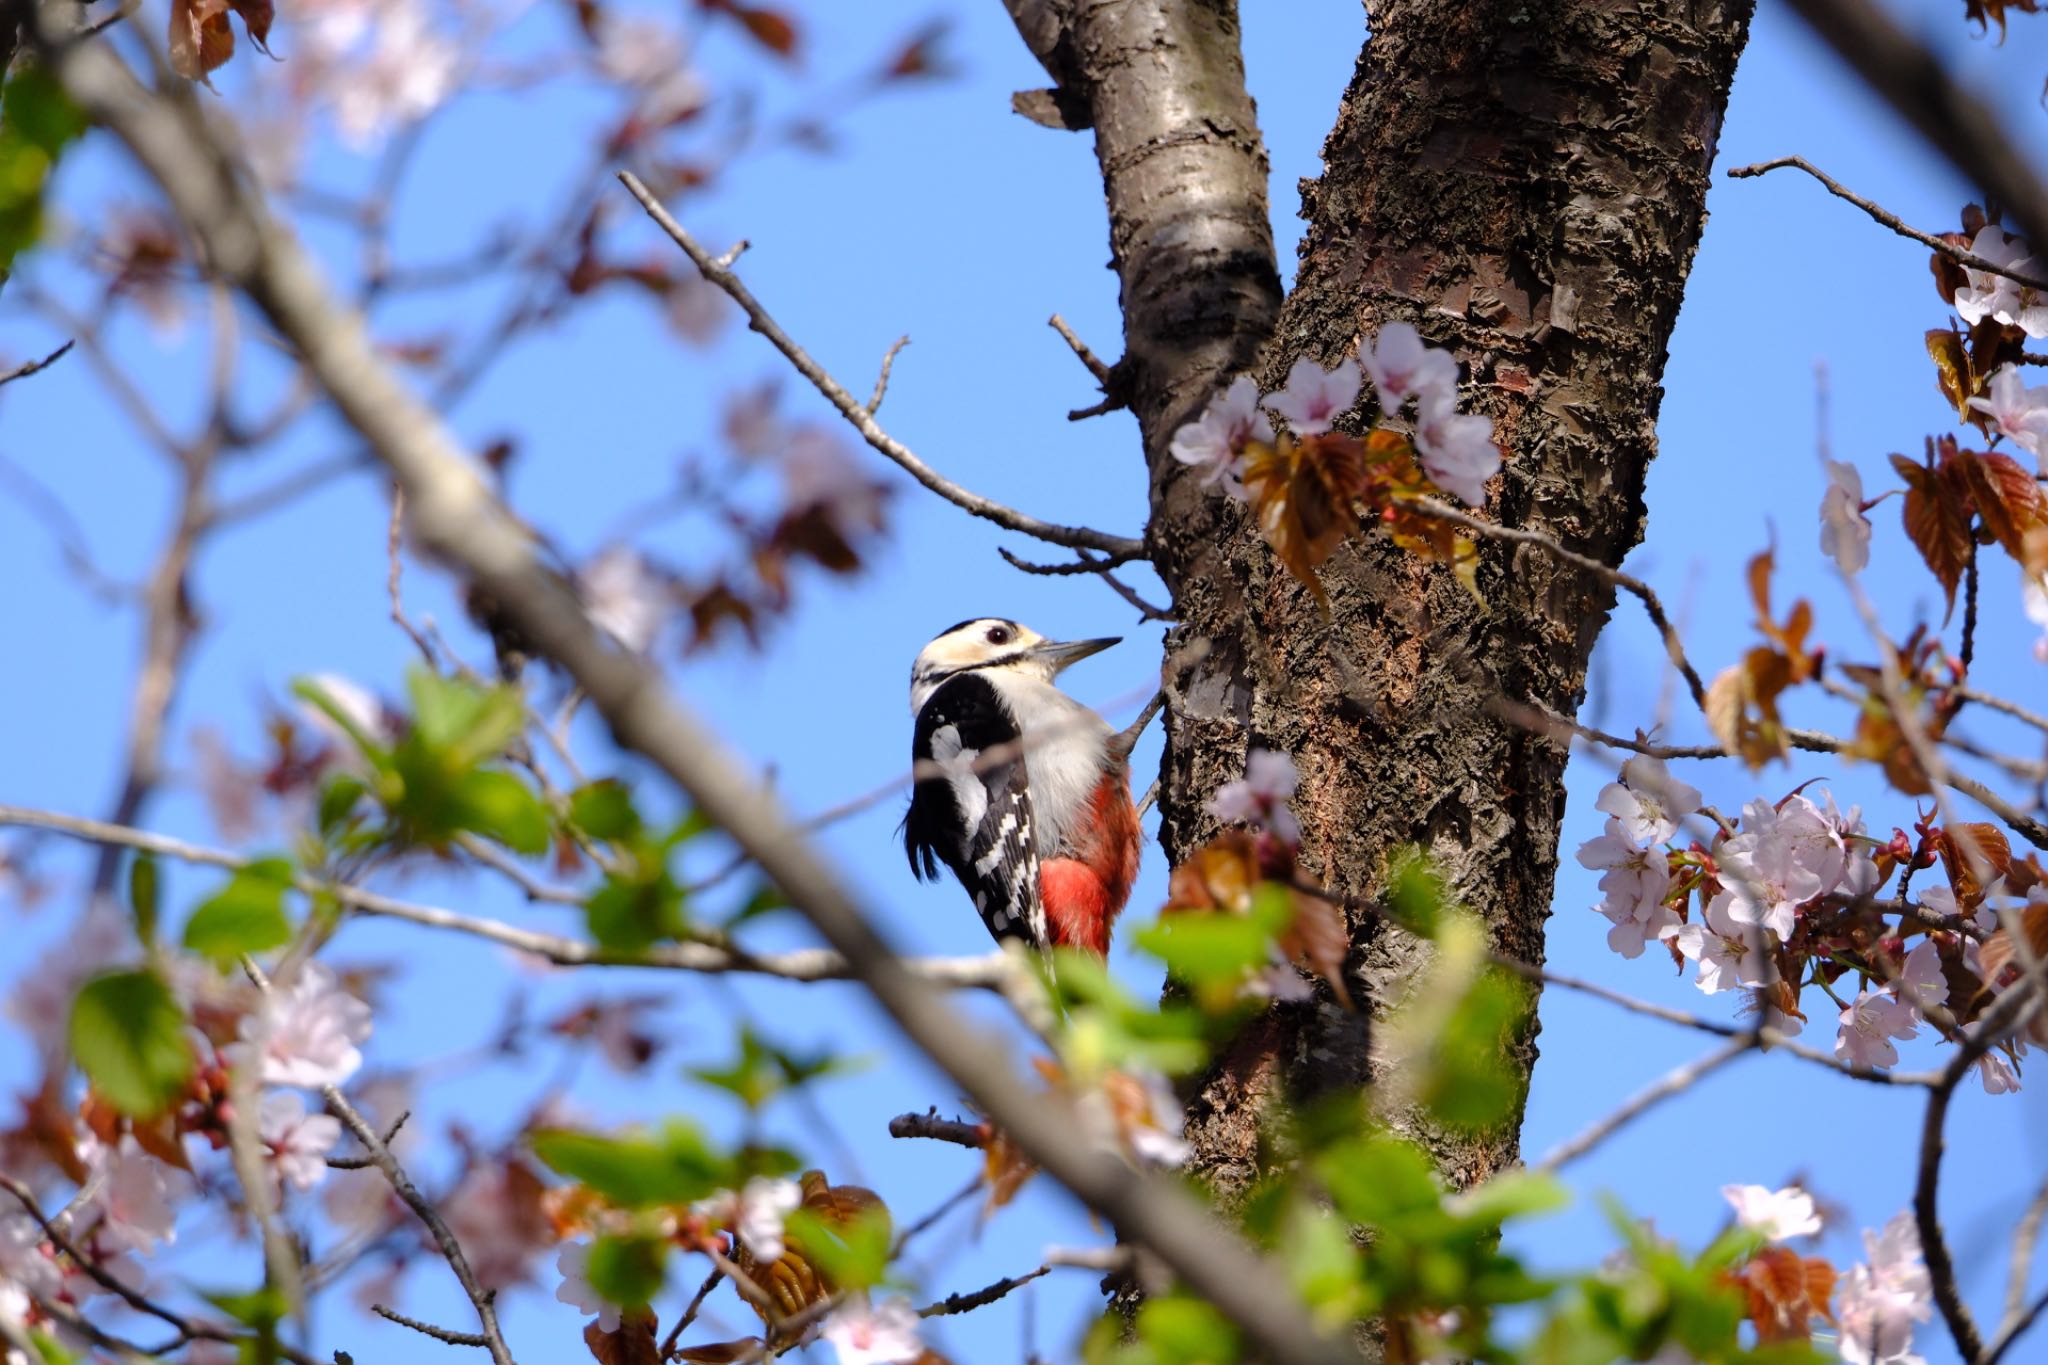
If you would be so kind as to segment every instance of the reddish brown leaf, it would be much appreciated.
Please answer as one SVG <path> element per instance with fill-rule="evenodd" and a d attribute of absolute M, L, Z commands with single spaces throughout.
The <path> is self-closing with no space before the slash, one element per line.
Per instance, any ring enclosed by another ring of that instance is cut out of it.
<path fill-rule="evenodd" d="M 1971 508 L 1953 476 L 1944 477 L 1937 460 L 1935 441 L 1928 441 L 1926 463 L 1919 466 L 1899 455 L 1892 456 L 1893 467 L 1907 483 L 1903 514 L 1904 529 L 1944 591 L 1950 613 L 1953 609 L 1955 592 L 1964 571 L 1971 541 Z M 1943 438 L 1943 458 L 1955 448 L 1952 440 Z"/>
<path fill-rule="evenodd" d="M 1279 939 L 1280 950 L 1292 961 L 1306 967 L 1329 985 L 1337 1000 L 1347 1009 L 1355 1008 L 1344 979 L 1344 967 L 1350 947 L 1349 931 L 1342 909 L 1331 901 L 1296 889 L 1293 894 L 1294 918 L 1289 928 Z"/>
<path fill-rule="evenodd" d="M 2005 41 L 2008 9 L 2025 13 L 2038 13 L 2037 0 L 1965 0 L 1966 21 L 1977 23 L 1981 34 L 1988 32 L 1989 23 L 1995 20 L 2000 30 L 2000 42 Z"/>
<path fill-rule="evenodd" d="M 984 1216 L 1008 1204 L 1037 1171 L 1037 1167 L 1002 1132 L 996 1132 L 984 1148 L 984 1180 L 989 1192 L 984 1208 Z"/>
<path fill-rule="evenodd" d="M 584 1342 L 599 1365 L 660 1365 L 661 1353 L 656 1340 L 656 1317 L 651 1311 L 641 1309 L 622 1313 L 620 1325 L 616 1331 L 604 1332 L 596 1320 L 588 1324 L 584 1332 Z"/>
<path fill-rule="evenodd" d="M 1831 1264 L 1818 1258 L 1806 1258 L 1787 1248 L 1772 1246 L 1759 1251 L 1735 1275 L 1744 1292 L 1749 1318 L 1755 1325 L 1760 1342 L 1767 1343 L 1809 1339 L 1814 1316 L 1831 1320 L 1828 1304 L 1837 1277 Z"/>
<path fill-rule="evenodd" d="M 882 80 L 899 80 L 952 75 L 954 68 L 937 49 L 951 31 L 951 21 L 942 18 L 928 23 L 914 32 L 897 54 L 882 70 Z"/>
<path fill-rule="evenodd" d="M 2033 475 L 2011 458 L 1998 452 L 1962 452 L 1955 462 L 1972 503 L 1987 533 L 2017 561 L 2026 562 L 2029 535 L 2048 524 L 2048 503 Z"/>
<path fill-rule="evenodd" d="M 835 1293 L 835 1286 L 814 1265 L 803 1244 L 801 1232 L 793 1227 L 785 1239 L 785 1252 L 777 1260 L 765 1264 L 756 1259 L 743 1242 L 735 1242 L 733 1260 L 770 1298 L 777 1313 L 789 1317 Z M 799 1178 L 803 1194 L 802 1207 L 827 1223 L 848 1224 L 866 1217 L 888 1218 L 888 1208 L 876 1193 L 860 1186 L 831 1186 L 821 1170 L 809 1170 Z M 764 1322 L 772 1322 L 762 1305 L 749 1302 Z"/>
<path fill-rule="evenodd" d="M 1927 350 L 1936 364 L 1938 389 L 1957 411 L 1960 420 L 1981 419 L 1981 415 L 1968 407 L 1967 399 L 1976 393 L 1976 383 L 1962 336 L 1952 328 L 1931 330 L 1926 333 Z M 1936 254 L 1936 261 L 1946 262 L 1949 258 Z"/>
<path fill-rule="evenodd" d="M 1189 854 L 1170 875 L 1168 900 L 1161 913 L 1184 911 L 1224 911 L 1246 915 L 1251 909 L 1253 891 L 1261 879 L 1254 836 L 1243 829 L 1226 830 L 1205 845 Z"/>
<path fill-rule="evenodd" d="M 173 71 L 183 79 L 205 81 L 211 72 L 232 57 L 234 40 L 228 17 L 228 0 L 172 0 L 169 25 L 168 56 Z"/>
<path fill-rule="evenodd" d="M 274 17 L 274 7 L 271 0 L 227 0 L 234 12 L 242 18 L 252 43 L 267 56 L 270 52 L 268 46 L 268 36 Z"/>
<path fill-rule="evenodd" d="M 1296 439 L 1283 434 L 1272 447 L 1254 442 L 1247 449 L 1246 487 L 1262 532 L 1280 560 L 1328 612 L 1328 602 L 1315 572 L 1360 525 L 1354 504 L 1365 484 L 1364 450 L 1358 439 L 1337 432 Z"/>
<path fill-rule="evenodd" d="M 748 1337 L 733 1341 L 683 1347 L 676 1352 L 676 1359 L 698 1365 L 729 1365 L 742 1359 L 760 1358 L 766 1354 L 762 1338 Z"/>

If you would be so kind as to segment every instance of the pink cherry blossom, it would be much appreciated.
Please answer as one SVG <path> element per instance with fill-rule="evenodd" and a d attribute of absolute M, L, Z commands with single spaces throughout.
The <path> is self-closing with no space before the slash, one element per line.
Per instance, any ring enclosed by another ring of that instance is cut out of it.
<path fill-rule="evenodd" d="M 1913 1324 L 1932 1318 L 1931 1282 L 1922 1260 L 1917 1233 L 1910 1213 L 1901 1212 L 1893 1217 L 1880 1237 L 1864 1231 L 1867 1263 L 1852 1268 L 1838 1286 L 1834 1307 L 1839 1330 L 1838 1352 L 1848 1365 L 1920 1365 L 1921 1358 L 1911 1353 Z"/>
<path fill-rule="evenodd" d="M 2031 623 L 2043 630 L 2043 637 L 2036 641 L 2033 650 L 2036 659 L 2048 664 L 2048 585 L 2042 578 L 2032 575 L 2024 575 L 2022 581 L 2022 603 L 2025 614 Z"/>
<path fill-rule="evenodd" d="M 563 1244 L 555 1264 L 563 1279 L 556 1289 L 554 1297 L 559 1301 L 596 1316 L 598 1325 L 603 1332 L 616 1332 L 620 1326 L 621 1306 L 604 1299 L 588 1279 L 587 1269 L 592 1246 L 584 1241 Z"/>
<path fill-rule="evenodd" d="M 1311 358 L 1301 356 L 1291 367 L 1285 387 L 1264 400 L 1265 407 L 1285 420 L 1298 437 L 1331 431 L 1335 418 L 1349 409 L 1356 402 L 1361 386 L 1361 374 L 1358 360 L 1349 357 L 1327 372 Z"/>
<path fill-rule="evenodd" d="M 1731 1185 L 1723 1186 L 1721 1192 L 1734 1210 L 1737 1222 L 1744 1228 L 1761 1233 L 1770 1242 L 1782 1242 L 1818 1234 L 1822 1225 L 1813 1197 L 1796 1185 L 1773 1191 L 1762 1185 Z"/>
<path fill-rule="evenodd" d="M 1208 810 L 1218 821 L 1263 825 L 1272 835 L 1291 845 L 1299 843 L 1301 834 L 1298 822 L 1286 804 L 1298 788 L 1298 772 L 1289 755 L 1254 746 L 1247 755 L 1246 777 L 1223 785 L 1208 804 Z"/>
<path fill-rule="evenodd" d="M 1168 449 L 1177 461 L 1200 472 L 1202 487 L 1218 487 L 1241 501 L 1246 494 L 1242 482 L 1245 449 L 1251 442 L 1270 443 L 1274 437 L 1271 422 L 1260 408 L 1257 386 L 1249 376 L 1239 375 L 1226 390 L 1211 401 L 1198 421 L 1179 426 Z"/>
<path fill-rule="evenodd" d="M 1863 489 L 1859 471 L 1851 464 L 1831 460 L 1826 462 L 1829 482 L 1820 507 L 1821 534 L 1820 543 L 1822 551 L 1832 557 L 1844 574 L 1854 575 L 1868 564 L 1872 525 L 1863 511 Z"/>
<path fill-rule="evenodd" d="M 1407 322 L 1392 322 L 1380 329 L 1370 350 L 1361 349 L 1360 364 L 1374 385 L 1383 417 L 1397 415 L 1408 400 L 1429 393 L 1455 394 L 1459 378 L 1457 361 L 1448 351 L 1426 345 L 1417 330 Z"/>
<path fill-rule="evenodd" d="M 2016 1069 L 2001 1052 L 1993 1050 L 1982 1054 L 1974 1065 L 1985 1092 L 1993 1095 L 2015 1092 L 2021 1089 L 2021 1083 Z"/>
<path fill-rule="evenodd" d="M 159 1244 L 175 1241 L 176 1219 L 170 1170 L 141 1150 L 132 1136 L 125 1136 L 113 1147 L 89 1138 L 80 1144 L 80 1154 L 89 1170 L 85 1188 L 95 1191 L 86 1201 L 78 1217 L 79 1227 L 87 1229 L 97 1244 L 111 1253 L 134 1252 L 147 1255 Z"/>
<path fill-rule="evenodd" d="M 2024 384 L 2018 366 L 2008 363 L 1990 376 L 1988 397 L 1978 396 L 1969 399 L 1969 407 L 1991 418 L 1997 432 L 2040 460 L 2048 457 L 2048 386 L 2028 386 Z"/>
<path fill-rule="evenodd" d="M 1641 844 L 1663 843 L 1675 837 L 1682 820 L 1699 809 L 1701 792 L 1688 784 L 1671 776 L 1660 759 L 1637 755 L 1623 764 L 1619 782 L 1606 785 L 1595 804 L 1597 809 L 1617 818 L 1630 839 Z"/>
<path fill-rule="evenodd" d="M 126 916 L 108 900 L 95 900 L 77 925 L 56 939 L 20 976 L 7 999 L 6 1015 L 26 1031 L 45 1057 L 58 1057 L 67 1045 L 67 1026 L 72 1000 L 87 979 L 118 962 L 136 949 Z"/>
<path fill-rule="evenodd" d="M 835 1348 L 841 1365 L 892 1365 L 917 1359 L 925 1350 L 918 1331 L 920 1319 L 915 1309 L 906 1298 L 894 1297 L 872 1306 L 864 1295 L 854 1295 L 825 1319 L 821 1336 Z"/>
<path fill-rule="evenodd" d="M 1948 984 L 1943 972 L 1939 951 L 1930 939 L 1922 939 L 1906 956 L 1900 976 L 1892 987 L 1900 999 L 1909 1003 L 1917 1013 L 1923 1016 L 1928 1009 L 1945 1005 L 1948 995 Z"/>
<path fill-rule="evenodd" d="M 1865 990 L 1841 1012 L 1835 1055 L 1844 1062 L 1867 1067 L 1888 1067 L 1897 1064 L 1898 1054 L 1892 1039 L 1909 1039 L 1918 1035 L 1915 1014 L 1911 1006 L 1889 995 Z"/>
<path fill-rule="evenodd" d="M 690 65 L 683 41 L 671 25 L 645 16 L 619 17 L 600 10 L 594 65 L 601 76 L 636 93 L 636 115 L 654 125 L 666 125 L 702 108 L 710 96 L 709 87 Z"/>
<path fill-rule="evenodd" d="M 2031 337 L 2048 337 L 2048 293 L 2005 276 L 1965 267 L 1968 284 L 1957 291 L 1953 302 L 1959 317 L 1972 326 L 1989 316 L 2006 325 L 2018 325 Z M 2028 253 L 2024 240 L 1988 223 L 1978 231 L 1969 247 L 1974 254 L 2034 280 L 2048 279 L 2048 265 Z"/>
<path fill-rule="evenodd" d="M 325 1114 L 309 1114 L 302 1096 L 290 1090 L 265 1094 L 259 1105 L 258 1132 L 280 1179 L 293 1188 L 304 1191 L 320 1183 L 327 1175 L 326 1158 L 340 1137 L 341 1126 L 337 1119 Z"/>
<path fill-rule="evenodd" d="M 369 1037 L 372 1023 L 368 1006 L 342 989 L 330 968 L 316 961 L 307 962 L 290 985 L 275 989 L 256 1012 L 240 1021 L 241 1042 L 225 1049 L 230 1062 L 238 1066 L 258 1064 L 258 1080 L 265 1084 L 309 1087 L 343 1084 L 361 1065 L 362 1057 L 357 1045 Z"/>
<path fill-rule="evenodd" d="M 358 150 L 370 148 L 401 127 L 425 117 L 455 93 L 461 51 L 453 40 L 434 28 L 422 0 L 379 0 L 372 6 L 364 6 L 369 37 L 366 49 L 350 35 L 347 53 L 331 55 L 338 72 L 330 81 L 336 122 L 344 140 Z"/>
<path fill-rule="evenodd" d="M 1424 470 L 1434 484 L 1474 508 L 1485 503 L 1485 483 L 1501 466 L 1500 452 L 1494 442 L 1491 418 L 1458 412 L 1454 395 L 1433 389 L 1420 396 L 1414 442 Z"/>

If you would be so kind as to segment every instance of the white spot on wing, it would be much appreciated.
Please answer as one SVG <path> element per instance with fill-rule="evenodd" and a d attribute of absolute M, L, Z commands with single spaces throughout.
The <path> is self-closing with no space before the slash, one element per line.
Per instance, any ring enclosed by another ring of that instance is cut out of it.
<path fill-rule="evenodd" d="M 953 792 L 963 820 L 963 828 L 971 830 L 978 826 L 986 813 L 988 804 L 987 792 L 973 766 L 980 755 L 980 750 L 964 747 L 958 727 L 948 723 L 934 730 L 930 738 L 931 760 L 940 765 Z"/>

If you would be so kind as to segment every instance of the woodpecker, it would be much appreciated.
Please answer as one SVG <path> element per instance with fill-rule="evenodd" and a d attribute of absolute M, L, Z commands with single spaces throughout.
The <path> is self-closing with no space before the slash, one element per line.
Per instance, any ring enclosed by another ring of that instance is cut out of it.
<path fill-rule="evenodd" d="M 996 940 L 1020 939 L 1036 948 L 1076 947 L 1106 956 L 1112 923 L 1128 898 L 1140 861 L 1140 825 L 1129 791 L 1128 760 L 1103 718 L 1053 685 L 1063 669 L 1118 642 L 1115 637 L 1057 644 L 1012 620 L 982 617 L 950 627 L 925 646 L 913 664 L 910 701 L 915 720 L 913 758 L 921 771 L 902 830 L 914 877 L 935 880 L 941 863 L 953 871 Z"/>

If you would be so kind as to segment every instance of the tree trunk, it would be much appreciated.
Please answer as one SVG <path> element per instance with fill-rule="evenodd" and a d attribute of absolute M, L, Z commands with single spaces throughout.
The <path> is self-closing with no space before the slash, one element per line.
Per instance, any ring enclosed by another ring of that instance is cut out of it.
<path fill-rule="evenodd" d="M 1700 229 L 1716 139 L 1753 0 L 1389 0 L 1373 7 L 1372 28 L 1302 210 L 1309 225 L 1297 286 L 1273 323 L 1264 157 L 1243 83 L 1231 0 L 1008 0 L 1022 30 L 1056 81 L 1067 124 L 1094 123 L 1126 326 L 1126 353 L 1112 377 L 1140 420 L 1153 486 L 1149 547 L 1181 622 L 1167 642 L 1168 744 L 1160 780 L 1164 846 L 1174 864 L 1215 830 L 1202 806 L 1256 744 L 1292 754 L 1302 773 L 1303 868 L 1357 905 L 1371 903 L 1398 848 L 1421 845 L 1505 952 L 1539 963 L 1553 883 L 1567 749 L 1500 716 L 1503 697 L 1574 714 L 1612 591 L 1536 548 L 1483 543 L 1478 606 L 1446 570 L 1371 536 L 1345 546 L 1323 570 L 1329 617 L 1279 565 L 1241 507 L 1202 488 L 1166 452 L 1172 436 L 1233 373 L 1255 368 L 1270 389 L 1300 354 L 1333 364 L 1386 321 L 1405 318 L 1464 362 L 1472 405 L 1492 416 L 1507 459 L 1483 514 L 1506 525 L 1538 528 L 1611 565 L 1638 541 L 1666 347 Z M 1378 1068 L 1369 1020 L 1388 1011 L 1423 965 L 1427 947 L 1365 913 L 1351 923 L 1353 987 L 1371 1006 L 1355 1016 L 1326 1003 L 1276 1008 L 1206 1080 L 1189 1113 L 1198 1166 L 1227 1201 L 1258 1173 L 1260 1115 L 1269 1101 L 1371 1084 Z M 1510 1124 L 1485 1134 L 1439 1132 L 1419 1112 L 1396 1115 L 1462 1186 L 1516 1161 L 1519 1105 Z M 1525 1078 L 1535 1058 L 1534 1028 L 1508 1044 Z"/>

